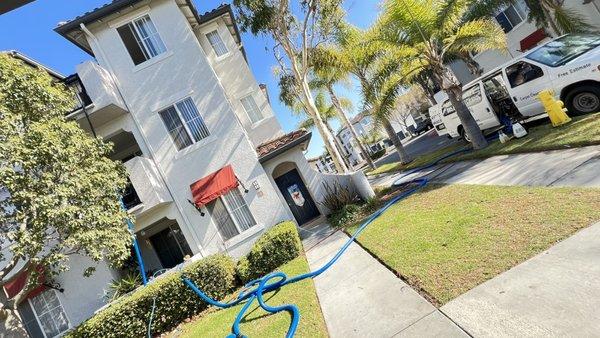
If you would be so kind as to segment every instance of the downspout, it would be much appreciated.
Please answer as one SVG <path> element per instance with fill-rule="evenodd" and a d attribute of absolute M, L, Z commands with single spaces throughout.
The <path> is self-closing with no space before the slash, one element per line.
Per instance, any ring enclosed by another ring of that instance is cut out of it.
<path fill-rule="evenodd" d="M 188 217 L 186 215 L 175 198 L 171 188 L 161 167 L 157 163 L 153 154 L 152 148 L 142 132 L 139 122 L 135 116 L 131 111 L 117 81 L 114 77 L 113 69 L 100 44 L 95 36 L 83 23 L 80 23 L 80 27 L 83 32 L 92 39 L 97 48 L 102 58 L 107 66 L 110 79 L 113 83 L 126 109 L 129 113 L 140 136 L 145 146 L 149 151 L 148 155 L 154 163 L 165 186 L 171 198 L 174 202 L 178 211 L 188 224 L 191 233 L 198 245 L 199 252 L 202 257 L 206 256 L 202 247 L 202 243 L 197 236 Z"/>

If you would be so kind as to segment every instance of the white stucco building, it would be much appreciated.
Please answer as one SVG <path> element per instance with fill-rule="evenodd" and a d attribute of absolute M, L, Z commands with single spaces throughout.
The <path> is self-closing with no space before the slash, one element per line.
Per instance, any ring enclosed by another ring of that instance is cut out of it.
<path fill-rule="evenodd" d="M 360 165 L 361 163 L 365 162 L 365 159 L 352 135 L 351 131 L 347 127 L 343 126 L 338 132 L 336 136 L 339 140 L 340 143 L 343 148 L 344 155 L 347 157 L 349 162 L 354 166 Z M 376 131 L 372 118 L 363 112 L 361 112 L 352 118 L 350 121 L 359 137 L 363 138 L 371 136 Z M 368 150 L 371 154 L 386 148 L 383 140 L 375 143 L 367 145 Z M 385 133 L 381 132 L 381 136 L 385 137 Z"/>
<path fill-rule="evenodd" d="M 373 192 L 362 172 L 345 175 L 326 175 L 313 170 L 303 154 L 311 138 L 311 132 L 300 130 L 284 133 L 272 110 L 264 87 L 257 83 L 248 64 L 235 18 L 229 4 L 200 15 L 189 0 L 116 0 L 57 26 L 56 31 L 89 54 L 93 59 L 76 66 L 76 73 L 63 79 L 70 86 L 77 88 L 82 105 L 68 115 L 85 129 L 114 144 L 112 158 L 123 162 L 128 172 L 131 185 L 123 199 L 129 212 L 135 215 L 135 232 L 147 270 L 154 271 L 179 265 L 186 255 L 198 258 L 218 252 L 227 252 L 235 258 L 245 254 L 264 230 L 284 220 L 295 220 L 299 226 L 329 212 L 320 202 L 323 195 L 322 182 L 335 180 L 346 186 L 351 186 L 363 197 L 373 196 Z M 103 304 L 102 295 L 107 283 L 120 274 L 104 265 L 92 279 L 82 278 L 80 269 L 86 262 L 73 261 L 69 272 L 62 274 L 57 280 L 63 291 L 49 289 L 24 303 L 20 312 L 32 337 L 54 337 L 91 316 Z M 51 302 L 53 313 L 43 312 Z"/>
<path fill-rule="evenodd" d="M 325 157 L 325 155 L 321 155 L 313 158 L 308 159 L 308 161 L 312 168 L 317 171 L 323 173 L 336 173 L 337 171 L 330 155 L 328 153 Z"/>

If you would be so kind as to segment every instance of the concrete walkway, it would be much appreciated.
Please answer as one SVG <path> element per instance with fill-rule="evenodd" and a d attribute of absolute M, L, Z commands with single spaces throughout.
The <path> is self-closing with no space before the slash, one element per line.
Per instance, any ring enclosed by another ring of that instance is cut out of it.
<path fill-rule="evenodd" d="M 468 337 L 463 331 L 409 286 L 382 265 L 358 245 L 354 242 L 334 265 L 314 280 L 317 293 L 330 337 Z M 309 265 L 312 270 L 318 269 L 337 253 L 337 252 L 348 239 L 347 235 L 340 231 L 332 231 L 325 222 L 309 228 L 311 234 L 303 240 Z"/>
<path fill-rule="evenodd" d="M 596 223 L 538 255 L 467 292 L 443 306 L 441 310 L 452 318 L 475 337 L 600 337 L 600 223 Z"/>
<path fill-rule="evenodd" d="M 432 182 L 454 184 L 518 185 L 535 186 L 571 186 L 600 187 L 600 146 L 591 146 L 587 147 L 534 153 L 495 156 L 487 159 L 459 162 L 448 164 L 443 164 L 424 171 L 419 171 L 407 176 L 400 173 L 392 174 L 369 180 L 374 185 L 389 186 L 399 179 L 405 181 L 420 177 L 429 177 Z"/>

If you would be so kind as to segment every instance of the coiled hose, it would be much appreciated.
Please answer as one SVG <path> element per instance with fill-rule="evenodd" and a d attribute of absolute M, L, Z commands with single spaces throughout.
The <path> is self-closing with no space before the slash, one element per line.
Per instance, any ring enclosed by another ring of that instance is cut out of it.
<path fill-rule="evenodd" d="M 236 305 L 244 301 L 247 301 L 236 317 L 232 327 L 232 331 L 226 338 L 234 338 L 247 337 L 241 334 L 240 324 L 246 312 L 255 300 L 258 300 L 259 305 L 266 311 L 272 314 L 284 311 L 290 313 L 292 319 L 285 338 L 290 338 L 294 337 L 300 318 L 300 313 L 298 307 L 292 304 L 286 304 L 278 306 L 271 306 L 265 303 L 263 295 L 287 285 L 309 278 L 313 278 L 321 274 L 331 267 L 342 255 L 362 231 L 389 208 L 396 203 L 419 190 L 428 184 L 428 178 L 419 178 L 399 184 L 394 183 L 395 186 L 412 186 L 389 201 L 365 220 L 353 234 L 330 260 L 317 270 L 313 271 L 290 278 L 284 273 L 279 271 L 268 274 L 261 278 L 248 282 L 235 300 L 225 303 L 220 302 L 211 298 L 201 290 L 188 278 L 182 274 L 182 281 L 199 296 L 202 300 L 211 305 L 221 308 L 228 308 Z M 470 151 L 468 148 L 463 148 L 439 158 L 432 162 L 424 166 L 413 169 L 406 172 L 399 178 L 395 181 L 397 182 L 403 177 L 418 171 L 430 168 L 440 163 L 441 161 L 450 157 Z"/>

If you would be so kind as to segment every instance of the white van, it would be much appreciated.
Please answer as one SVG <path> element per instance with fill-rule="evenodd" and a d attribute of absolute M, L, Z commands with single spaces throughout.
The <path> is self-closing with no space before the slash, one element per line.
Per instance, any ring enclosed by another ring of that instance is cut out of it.
<path fill-rule="evenodd" d="M 560 37 L 545 44 L 493 70 L 464 86 L 464 99 L 482 130 L 499 126 L 500 122 L 497 115 L 506 115 L 514 121 L 519 121 L 544 113 L 544 108 L 536 96 L 541 90 L 550 89 L 554 90 L 557 99 L 562 100 L 572 116 L 600 111 L 600 34 L 574 34 Z M 464 132 L 457 116 L 447 100 L 442 105 L 442 122 L 451 137 L 463 136 Z M 485 95 L 481 95 L 480 89 L 484 89 Z"/>

